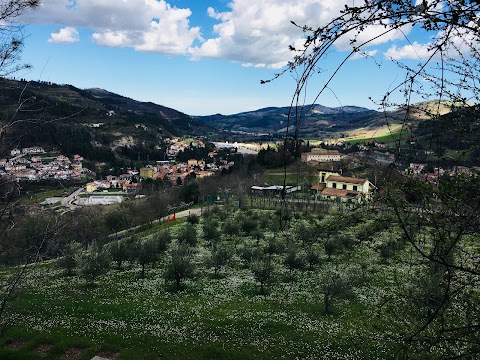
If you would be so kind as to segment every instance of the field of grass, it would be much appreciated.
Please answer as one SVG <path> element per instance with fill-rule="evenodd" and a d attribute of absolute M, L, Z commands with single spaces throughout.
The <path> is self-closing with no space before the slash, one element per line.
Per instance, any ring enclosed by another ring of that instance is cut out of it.
<path fill-rule="evenodd" d="M 95 285 L 89 285 L 79 276 L 66 276 L 54 261 L 42 262 L 30 271 L 26 282 L 8 312 L 13 325 L 0 341 L 0 359 L 89 359 L 95 355 L 106 354 L 117 359 L 377 359 L 392 358 L 398 346 L 404 321 L 397 318 L 397 312 L 388 310 L 400 306 L 408 307 L 408 300 L 401 296 L 399 278 L 405 284 L 414 269 L 408 268 L 394 258 L 382 257 L 379 248 L 389 241 L 400 238 L 400 233 L 390 229 L 388 221 L 380 225 L 370 218 L 362 218 L 337 228 L 337 237 L 354 241 L 328 256 L 321 241 L 310 246 L 319 255 L 319 263 L 290 271 L 285 265 L 288 244 L 302 234 L 301 229 L 310 226 L 318 233 L 325 222 L 336 227 L 342 214 L 333 213 L 323 219 L 304 214 L 301 219 L 293 219 L 289 227 L 280 232 L 275 211 L 235 210 L 228 214 L 222 209 L 209 215 L 209 222 L 221 231 L 219 243 L 233 251 L 233 256 L 217 277 L 209 263 L 213 243 L 204 237 L 203 229 L 204 217 L 196 227 L 198 243 L 193 249 L 196 275 L 178 291 L 163 278 L 171 250 L 186 223 L 170 223 L 168 228 L 174 239 L 167 252 L 155 266 L 147 268 L 145 279 L 139 278 L 139 266 L 133 262 L 126 263 L 121 270 L 114 267 L 96 280 Z M 259 253 L 273 265 L 272 276 L 263 294 L 244 255 L 248 248 Z M 331 313 L 325 314 L 324 293 L 329 276 L 347 276 L 355 279 L 350 290 L 334 299 Z M 13 268 L 2 268 L 0 272 L 2 282 L 13 273 Z M 252 218 L 265 237 L 258 238 L 251 224 Z M 297 240 L 298 251 L 305 256 L 307 247 Z M 226 230 L 225 221 L 239 231 Z M 150 229 L 142 235 L 154 233 L 156 229 Z"/>
<path fill-rule="evenodd" d="M 273 185 L 283 185 L 285 180 L 287 185 L 291 185 L 296 186 L 298 185 L 303 187 L 306 183 L 312 185 L 318 183 L 318 171 L 313 168 L 304 167 L 299 171 L 292 166 L 287 169 L 286 175 L 281 169 L 273 169 L 265 171 L 265 180 L 268 184 Z"/>
<path fill-rule="evenodd" d="M 69 191 L 64 189 L 51 189 L 49 190 L 45 190 L 41 192 L 32 193 L 27 195 L 23 197 L 22 202 L 25 204 L 31 205 L 35 205 L 40 203 L 44 201 L 48 198 L 55 197 L 61 197 L 65 196 L 69 194 Z"/>
<path fill-rule="evenodd" d="M 380 143 L 384 143 L 389 147 L 394 147 L 398 145 L 398 141 L 400 140 L 402 144 L 410 140 L 410 130 L 399 130 L 401 131 L 396 131 L 389 134 L 377 136 L 368 137 L 364 138 L 357 138 L 350 140 L 345 140 L 352 145 L 363 143 L 368 142 L 366 141 L 374 140 Z"/>

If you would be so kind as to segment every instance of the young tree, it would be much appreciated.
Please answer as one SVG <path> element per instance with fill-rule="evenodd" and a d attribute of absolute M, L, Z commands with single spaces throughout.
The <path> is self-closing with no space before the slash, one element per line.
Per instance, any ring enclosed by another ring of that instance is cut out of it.
<path fill-rule="evenodd" d="M 296 236 L 297 239 L 301 241 L 302 245 L 306 245 L 306 246 L 310 247 L 315 243 L 317 242 L 318 238 L 318 231 L 315 227 L 310 224 L 306 224 L 305 222 L 300 222 L 300 223 L 295 230 Z"/>
<path fill-rule="evenodd" d="M 332 256 L 333 255 L 339 252 L 341 248 L 341 244 L 337 238 L 331 238 L 323 243 L 324 247 L 325 254 L 328 256 L 328 261 L 330 261 Z"/>
<path fill-rule="evenodd" d="M 81 250 L 81 244 L 74 242 L 65 245 L 61 253 L 62 256 L 58 259 L 58 266 L 65 269 L 65 275 L 70 276 L 74 275 L 74 271 L 77 266 L 77 257 Z"/>
<path fill-rule="evenodd" d="M 175 284 L 177 290 L 179 290 L 181 286 L 183 281 L 187 279 L 193 279 L 195 276 L 195 266 L 194 266 L 192 249 L 185 243 L 182 243 L 170 251 L 170 258 L 166 268 L 164 276 L 166 282 L 171 282 Z"/>
<path fill-rule="evenodd" d="M 321 273 L 319 281 L 320 288 L 323 295 L 324 305 L 324 312 L 326 315 L 334 313 L 333 312 L 334 299 L 347 298 L 351 296 L 354 282 L 353 276 L 345 269 L 337 269 L 330 266 L 327 270 Z"/>
<path fill-rule="evenodd" d="M 266 295 L 265 291 L 265 287 L 268 283 L 272 281 L 274 274 L 274 268 L 271 259 L 267 257 L 263 257 L 255 260 L 250 264 L 250 269 L 256 281 L 260 283 L 260 294 Z"/>
<path fill-rule="evenodd" d="M 90 284 L 94 284 L 97 277 L 98 277 L 108 272 L 110 264 L 110 259 L 108 254 L 103 247 L 94 242 L 89 247 L 87 251 L 82 252 L 78 254 L 76 259 L 78 263 L 78 267 L 80 275 Z"/>
<path fill-rule="evenodd" d="M 178 239 L 179 243 L 184 243 L 194 248 L 197 244 L 197 234 L 195 226 L 189 223 L 188 222 L 184 228 L 183 226 L 183 228 L 178 236 Z"/>
<path fill-rule="evenodd" d="M 220 270 L 223 266 L 227 265 L 232 256 L 232 253 L 230 249 L 224 246 L 217 246 L 211 250 L 211 255 L 209 260 L 209 264 L 214 268 L 214 273 L 215 277 L 217 277 Z"/>
<path fill-rule="evenodd" d="M 141 239 L 137 240 L 136 245 L 136 260 L 141 267 L 141 272 L 140 276 L 143 280 L 145 277 L 145 269 L 147 265 L 151 265 L 155 263 L 159 260 L 160 255 L 160 251 L 158 242 L 153 238 L 148 238 L 146 239 Z M 166 250 L 166 246 L 165 248 L 164 252 Z"/>
<path fill-rule="evenodd" d="M 154 234 L 152 238 L 153 242 L 156 243 L 156 248 L 158 252 L 163 253 L 168 249 L 168 247 L 172 240 L 172 236 L 171 232 L 167 229 L 164 229 Z"/>
<path fill-rule="evenodd" d="M 315 251 L 314 247 L 309 247 L 311 248 L 308 248 L 305 259 L 309 266 L 309 270 L 313 270 L 313 267 L 318 264 L 320 264 L 320 257 L 316 250 Z"/>
<path fill-rule="evenodd" d="M 187 217 L 187 222 L 193 225 L 195 225 L 199 223 L 199 219 L 198 215 L 194 214 L 189 214 Z"/>
<path fill-rule="evenodd" d="M 205 241 L 207 241 L 212 247 L 212 249 L 215 249 L 217 245 L 220 240 L 221 235 L 219 230 L 218 229 L 218 222 L 215 220 L 211 218 L 205 218 L 202 227 Z"/>
<path fill-rule="evenodd" d="M 117 269 L 121 269 L 122 265 L 123 262 L 128 260 L 130 255 L 129 256 L 129 251 L 128 244 L 126 241 L 122 240 L 117 240 L 108 245 L 108 249 L 110 256 L 113 261 L 117 263 Z"/>
<path fill-rule="evenodd" d="M 223 222 L 223 233 L 227 234 L 228 235 L 237 235 L 240 231 L 240 227 L 238 223 L 232 218 L 228 218 L 224 221 Z"/>
<path fill-rule="evenodd" d="M 287 250 L 287 253 L 284 259 L 284 264 L 287 268 L 289 271 L 291 281 L 293 282 L 294 278 L 293 277 L 293 271 L 296 270 L 300 270 L 304 268 L 305 264 L 304 258 L 301 255 L 298 251 L 295 246 L 291 245 Z"/>

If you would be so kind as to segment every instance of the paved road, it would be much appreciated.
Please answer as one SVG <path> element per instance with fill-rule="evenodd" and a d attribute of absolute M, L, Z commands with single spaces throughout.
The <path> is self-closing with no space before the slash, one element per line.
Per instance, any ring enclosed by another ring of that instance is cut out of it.
<path fill-rule="evenodd" d="M 177 219 L 190 216 L 191 215 L 200 215 L 202 211 L 202 208 L 192 208 L 194 209 L 189 209 L 185 210 L 175 213 L 176 220 Z M 124 230 L 108 235 L 109 238 L 122 238 L 128 233 L 132 231 L 134 231 L 146 224 L 143 224 Z M 158 223 L 167 221 L 167 220 L 172 218 L 174 214 L 170 214 L 166 216 L 159 219 L 154 220 L 150 223 L 153 225 L 158 224 Z"/>
<path fill-rule="evenodd" d="M 66 197 L 64 197 L 61 201 L 62 206 L 66 207 L 71 210 L 74 210 L 77 206 L 72 203 L 75 198 L 85 189 L 82 187 L 72 193 Z"/>

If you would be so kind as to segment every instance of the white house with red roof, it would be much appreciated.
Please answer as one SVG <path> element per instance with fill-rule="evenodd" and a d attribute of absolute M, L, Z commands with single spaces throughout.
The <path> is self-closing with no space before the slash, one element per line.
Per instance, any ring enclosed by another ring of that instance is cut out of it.
<path fill-rule="evenodd" d="M 369 180 L 360 178 L 343 176 L 338 173 L 332 172 L 323 172 L 325 171 L 319 173 L 319 183 L 312 187 L 321 198 L 329 200 L 338 200 L 348 202 L 360 202 L 364 200 L 370 200 L 373 193 L 376 188 Z"/>

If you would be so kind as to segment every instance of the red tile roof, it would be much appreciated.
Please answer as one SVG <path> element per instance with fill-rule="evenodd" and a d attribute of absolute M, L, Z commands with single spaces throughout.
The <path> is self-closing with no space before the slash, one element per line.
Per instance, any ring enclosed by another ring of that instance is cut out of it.
<path fill-rule="evenodd" d="M 327 196 L 331 196 L 347 198 L 357 198 L 360 194 L 359 192 L 351 190 L 346 190 L 329 188 L 325 188 L 321 193 L 322 195 Z"/>
<path fill-rule="evenodd" d="M 363 184 L 369 180 L 365 179 L 349 177 L 339 176 L 331 175 L 329 176 L 328 176 L 326 180 L 329 181 L 341 182 L 346 183 L 350 183 L 363 185 Z"/>
<path fill-rule="evenodd" d="M 321 191 L 325 189 L 326 185 L 325 183 L 318 183 L 316 184 L 311 187 L 311 190 Z"/>

